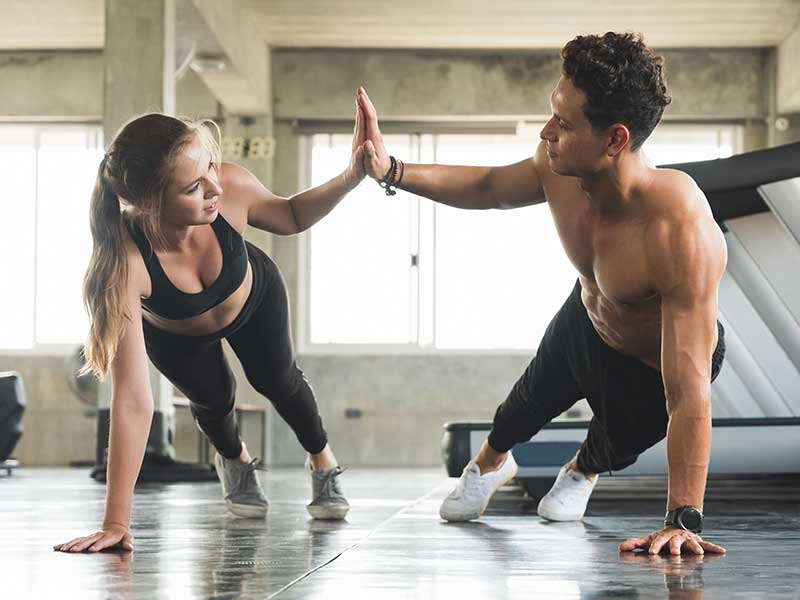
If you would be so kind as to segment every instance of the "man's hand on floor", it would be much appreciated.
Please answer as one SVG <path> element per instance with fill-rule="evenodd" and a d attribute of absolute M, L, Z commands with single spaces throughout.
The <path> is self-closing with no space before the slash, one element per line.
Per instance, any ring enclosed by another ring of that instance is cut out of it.
<path fill-rule="evenodd" d="M 667 551 L 672 555 L 680 555 L 682 551 L 690 554 L 703 555 L 705 552 L 723 554 L 727 551 L 720 546 L 704 540 L 697 534 L 679 528 L 667 527 L 666 528 L 638 538 L 630 538 L 619 546 L 620 552 L 630 552 L 639 548 L 646 549 L 649 554 L 658 554 L 663 551 Z"/>

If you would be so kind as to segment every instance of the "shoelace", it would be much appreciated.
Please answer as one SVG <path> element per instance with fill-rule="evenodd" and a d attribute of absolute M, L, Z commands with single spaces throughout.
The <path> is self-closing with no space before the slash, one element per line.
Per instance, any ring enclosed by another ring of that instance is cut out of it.
<path fill-rule="evenodd" d="M 565 473 L 565 478 L 570 478 L 569 486 L 564 490 L 562 489 L 559 494 L 562 503 L 567 504 L 577 499 L 583 500 L 586 492 L 592 488 L 592 482 L 584 478 L 582 474 L 578 476 L 582 479 L 576 480 L 569 473 Z"/>
<path fill-rule="evenodd" d="M 333 493 L 339 496 L 343 496 L 336 479 L 340 475 L 348 468 L 343 468 L 337 465 L 335 468 L 322 476 L 323 481 L 320 490 L 319 497 L 332 497 L 331 488 L 333 488 Z"/>
<path fill-rule="evenodd" d="M 488 485 L 488 478 L 482 478 L 480 474 L 468 473 L 467 475 L 460 478 L 456 487 L 457 497 L 463 497 L 467 498 L 472 497 L 482 497 L 486 492 L 486 488 Z"/>
<path fill-rule="evenodd" d="M 236 465 L 236 469 L 241 475 L 235 480 L 233 489 L 228 490 L 228 496 L 233 495 L 247 490 L 253 483 L 257 483 L 254 472 L 257 470 L 265 472 L 269 470 L 262 463 L 260 458 L 253 458 L 249 462 L 242 465 Z"/>

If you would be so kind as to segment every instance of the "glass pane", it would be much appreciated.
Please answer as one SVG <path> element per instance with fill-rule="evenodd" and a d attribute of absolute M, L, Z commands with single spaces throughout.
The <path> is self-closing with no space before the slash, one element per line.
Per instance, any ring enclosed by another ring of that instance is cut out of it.
<path fill-rule="evenodd" d="M 435 325 L 436 347 L 448 349 L 524 349 L 537 347 L 550 319 L 564 301 L 574 283 L 576 275 L 562 248 L 546 204 L 505 211 L 467 211 L 436 204 L 436 284 Z M 496 165 L 510 164 L 531 157 L 536 148 L 534 143 L 515 136 L 437 136 L 436 161 L 443 164 Z"/>
<path fill-rule="evenodd" d="M 0 313 L 4 316 L 0 332 L 0 349 L 19 349 L 33 347 L 34 299 L 34 244 L 33 235 L 35 219 L 36 179 L 36 160 L 34 130 L 27 126 L 0 126 L 0 179 L 3 183 L 2 210 L 4 224 L 0 238 L 0 281 L 2 285 L 0 296 Z"/>
<path fill-rule="evenodd" d="M 310 231 L 310 339 L 312 343 L 409 343 L 412 331 L 410 242 L 411 208 L 412 197 L 402 192 L 388 198 L 373 180 L 365 179 L 359 187 L 351 193 L 326 217 Z M 312 184 L 318 185 L 341 173 L 349 161 L 351 140 L 350 135 L 317 135 L 313 138 L 312 161 Z M 410 136 L 386 135 L 386 144 L 401 156 L 408 156 L 410 151 Z"/>
<path fill-rule="evenodd" d="M 691 162 L 730 157 L 733 153 L 733 128 L 729 126 L 710 126 L 672 125 L 667 124 L 658 126 L 645 142 L 642 147 L 649 158 L 657 165 Z"/>
<path fill-rule="evenodd" d="M 566 256 L 546 206 L 542 205 L 507 211 L 464 211 L 436 204 L 436 276 L 435 331 L 437 347 L 457 349 L 529 348 L 537 346 L 551 318 L 566 298 L 577 276 Z M 730 157 L 734 150 L 734 128 L 726 126 L 679 126 L 661 125 L 643 146 L 656 165 Z M 437 136 L 436 161 L 445 164 L 492 165 L 509 164 L 531 156 L 535 148 L 534 142 L 524 142 L 517 136 Z"/>
<path fill-rule="evenodd" d="M 88 326 L 88 318 L 83 307 L 81 290 L 82 280 L 90 259 L 92 246 L 89 224 L 89 205 L 99 163 L 102 157 L 98 128 L 67 127 L 42 130 L 40 140 L 38 177 L 37 262 L 37 304 L 36 343 L 78 343 L 85 339 Z"/>

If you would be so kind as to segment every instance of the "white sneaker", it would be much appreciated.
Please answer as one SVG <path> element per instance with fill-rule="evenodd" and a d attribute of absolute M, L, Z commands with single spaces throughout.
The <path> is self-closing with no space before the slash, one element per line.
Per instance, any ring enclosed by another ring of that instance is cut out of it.
<path fill-rule="evenodd" d="M 576 521 L 582 519 L 592 492 L 598 478 L 589 480 L 581 473 L 573 469 L 567 470 L 566 466 L 561 469 L 553 486 L 550 490 L 539 502 L 537 511 L 540 516 L 551 521 Z"/>
<path fill-rule="evenodd" d="M 442 502 L 439 513 L 442 519 L 449 521 L 466 521 L 477 519 L 486 509 L 494 493 L 501 487 L 510 481 L 517 473 L 518 467 L 511 453 L 509 451 L 506 461 L 499 470 L 482 475 L 478 466 L 473 459 L 465 467 L 455 489 Z"/>

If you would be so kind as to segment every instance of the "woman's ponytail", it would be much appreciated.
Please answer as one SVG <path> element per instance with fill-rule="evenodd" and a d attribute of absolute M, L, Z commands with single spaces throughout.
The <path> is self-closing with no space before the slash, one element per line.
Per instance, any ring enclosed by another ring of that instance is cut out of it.
<path fill-rule="evenodd" d="M 83 286 L 84 302 L 91 321 L 89 334 L 84 349 L 86 363 L 80 374 L 93 373 L 100 379 L 105 378 L 115 354 L 125 326 L 125 321 L 129 316 L 127 308 L 127 261 L 123 238 L 123 218 L 119 198 L 108 181 L 106 170 L 108 159 L 108 154 L 100 164 L 90 204 L 90 224 L 93 241 L 93 251 Z"/>

